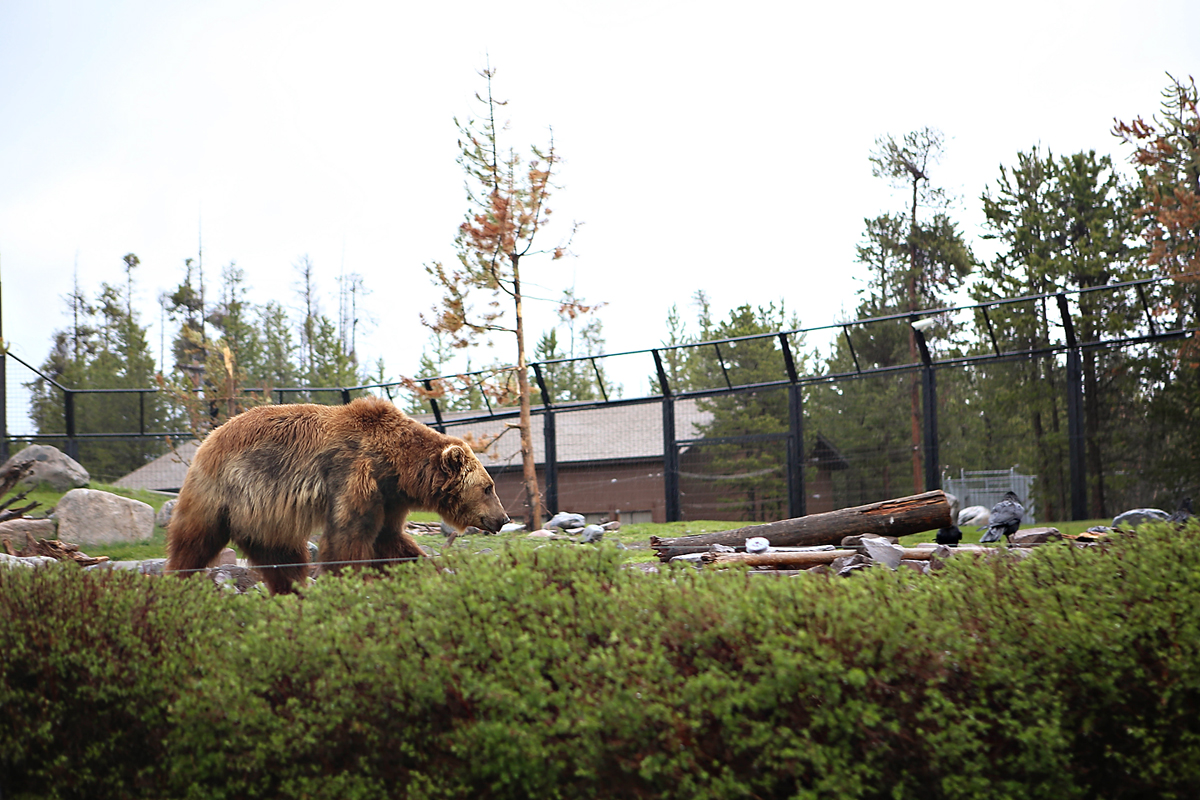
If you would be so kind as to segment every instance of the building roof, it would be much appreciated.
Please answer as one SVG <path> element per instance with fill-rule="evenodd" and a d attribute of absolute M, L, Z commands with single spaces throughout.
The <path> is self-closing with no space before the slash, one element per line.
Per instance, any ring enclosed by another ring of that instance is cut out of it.
<path fill-rule="evenodd" d="M 657 401 L 571 410 L 559 408 L 554 416 L 558 461 L 559 465 L 661 458 L 663 453 L 662 405 Z M 495 417 L 475 418 L 479 411 L 443 414 L 446 433 L 477 442 L 494 440 L 479 456 L 486 467 L 501 467 L 521 464 L 519 432 L 506 426 L 516 421 L 515 417 Z M 188 467 L 199 445 L 198 440 L 180 444 L 168 453 L 116 481 L 116 486 L 175 492 L 181 487 Z M 700 409 L 695 399 L 683 399 L 675 402 L 676 440 L 700 439 L 702 425 L 712 420 L 711 412 Z M 545 415 L 540 413 L 533 416 L 533 443 L 535 459 L 540 465 L 545 459 Z M 415 420 L 431 425 L 435 422 L 432 415 L 412 415 Z"/>
<path fill-rule="evenodd" d="M 557 461 L 560 465 L 583 463 L 659 458 L 663 456 L 663 419 L 661 402 L 656 401 L 578 409 L 558 408 L 554 413 Z M 447 434 L 475 441 L 493 440 L 479 455 L 485 466 L 503 466 L 521 463 L 519 432 L 506 426 L 517 421 L 515 417 L 459 420 L 479 412 L 442 415 Z M 675 439 L 682 440 L 701 438 L 701 427 L 712 419 L 712 413 L 699 408 L 696 399 L 682 399 L 675 402 Z M 545 462 L 545 414 L 535 414 L 533 418 L 533 445 L 535 461 L 540 464 Z M 431 415 L 419 415 L 414 418 L 431 425 L 434 421 Z"/>
<path fill-rule="evenodd" d="M 132 489 L 146 489 L 155 491 L 178 492 L 181 487 L 188 468 L 200 444 L 199 440 L 191 440 L 173 447 L 171 451 L 115 481 L 114 486 Z"/>

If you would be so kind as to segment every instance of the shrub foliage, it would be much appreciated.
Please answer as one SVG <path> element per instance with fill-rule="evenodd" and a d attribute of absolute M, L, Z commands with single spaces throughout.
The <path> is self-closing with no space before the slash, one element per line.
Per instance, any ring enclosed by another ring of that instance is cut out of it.
<path fill-rule="evenodd" d="M 520 548 L 395 569 L 387 578 L 323 578 L 299 597 L 232 596 L 212 589 L 211 583 L 64 568 L 0 571 L 0 797 L 362 798 L 749 797 L 843 798 L 1193 797 L 1200 784 L 1200 525 L 1181 530 L 1160 527 L 1092 549 L 1045 545 L 1027 559 L 957 557 L 934 577 L 873 569 L 844 580 L 812 575 L 783 580 L 681 568 L 650 576 L 623 569 L 615 548 Z"/>

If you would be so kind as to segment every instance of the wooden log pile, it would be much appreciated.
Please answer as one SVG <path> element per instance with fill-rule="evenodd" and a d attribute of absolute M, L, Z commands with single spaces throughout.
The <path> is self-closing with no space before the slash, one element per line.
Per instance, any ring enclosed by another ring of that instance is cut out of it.
<path fill-rule="evenodd" d="M 33 465 L 29 462 L 13 463 L 0 472 L 0 498 L 10 491 L 27 475 L 33 470 Z M 0 501 L 0 522 L 24 518 L 27 513 L 41 504 L 35 501 L 19 508 L 10 508 L 13 504 L 22 501 L 29 494 L 29 490 Z"/>
<path fill-rule="evenodd" d="M 60 561 L 72 561 L 82 566 L 91 566 L 109 561 L 109 556 L 91 557 L 80 551 L 78 545 L 58 540 L 36 539 L 29 537 L 25 546 L 19 552 L 9 554 L 24 558 L 38 556 L 50 557 Z"/>
<path fill-rule="evenodd" d="M 678 537 L 651 537 L 651 545 L 662 562 L 677 556 L 692 553 L 706 553 L 713 550 L 713 545 L 721 545 L 745 552 L 745 540 L 755 537 L 765 538 L 771 547 L 805 547 L 840 544 L 845 537 L 869 535 L 895 538 L 951 526 L 951 508 L 944 492 L 935 490 L 917 495 L 889 500 L 856 507 L 720 532 Z"/>

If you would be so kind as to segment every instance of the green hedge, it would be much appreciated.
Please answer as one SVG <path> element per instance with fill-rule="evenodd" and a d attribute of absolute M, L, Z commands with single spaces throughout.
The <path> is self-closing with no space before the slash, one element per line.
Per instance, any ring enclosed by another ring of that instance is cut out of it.
<path fill-rule="evenodd" d="M 1090 550 L 1045 545 L 1027 559 L 956 557 L 935 577 L 873 569 L 844 580 L 814 575 L 777 579 L 681 568 L 650 576 L 621 568 L 615 548 L 516 547 L 488 555 L 397 568 L 387 579 L 322 579 L 300 598 L 223 595 L 205 582 L 71 569 L 0 570 L 0 796 L 18 797 L 327 798 L 786 797 L 815 798 L 1200 797 L 1200 525 L 1182 531 L 1161 527 Z"/>

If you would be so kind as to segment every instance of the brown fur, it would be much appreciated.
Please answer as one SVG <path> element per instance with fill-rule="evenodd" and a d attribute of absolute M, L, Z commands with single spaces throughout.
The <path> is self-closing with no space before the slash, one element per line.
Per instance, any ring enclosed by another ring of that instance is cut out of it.
<path fill-rule="evenodd" d="M 495 531 L 508 520 L 489 475 L 463 440 L 441 434 L 405 415 L 387 400 L 362 397 L 342 407 L 299 404 L 257 407 L 233 418 L 207 436 L 189 469 L 169 524 L 167 571 L 204 569 L 232 539 L 255 566 L 297 565 L 261 570 L 272 594 L 294 591 L 294 583 L 308 575 L 307 537 L 317 528 L 323 528 L 318 559 L 323 562 L 422 557 L 424 553 L 404 528 L 409 510 L 433 510 L 459 529 L 472 526 Z"/>

